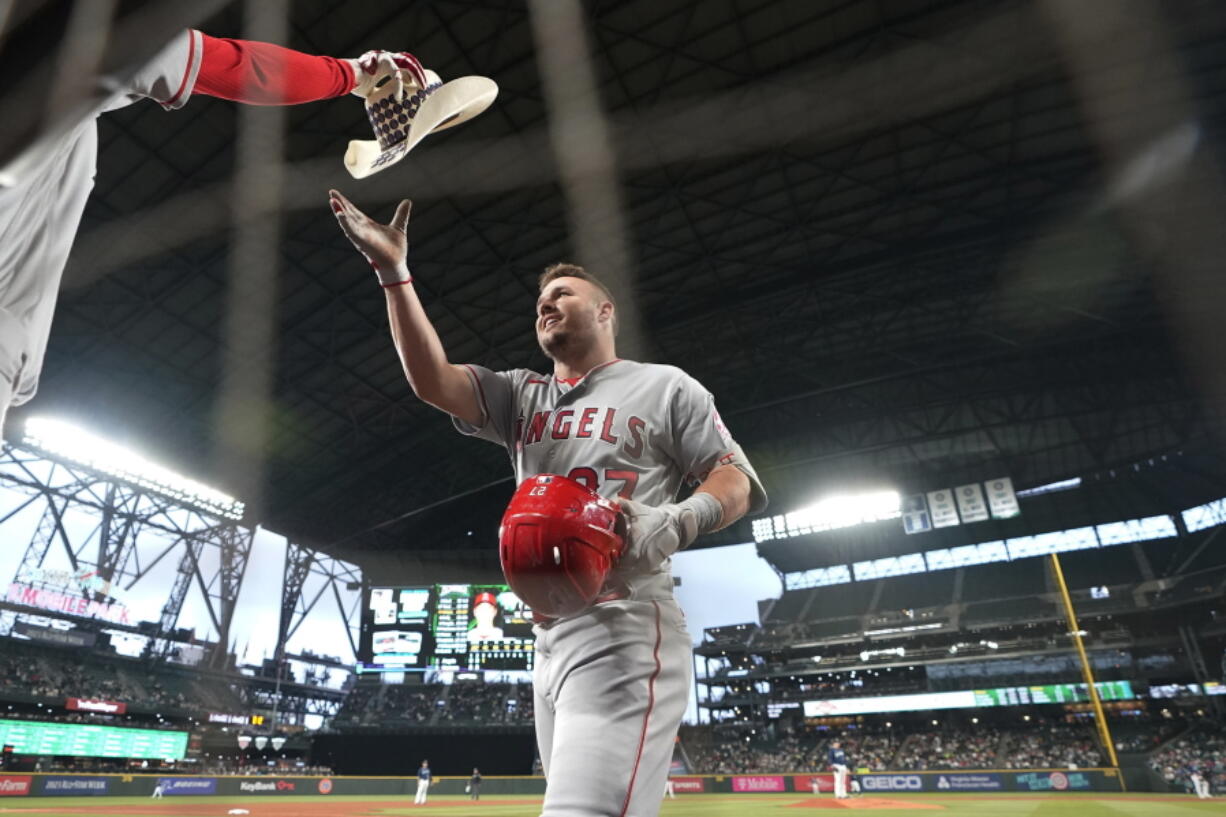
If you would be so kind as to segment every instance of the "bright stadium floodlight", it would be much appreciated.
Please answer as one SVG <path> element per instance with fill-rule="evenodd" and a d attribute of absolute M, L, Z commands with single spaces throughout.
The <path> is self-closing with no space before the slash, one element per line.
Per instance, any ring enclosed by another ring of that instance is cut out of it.
<path fill-rule="evenodd" d="M 32 417 L 26 420 L 23 444 L 167 497 L 185 505 L 201 509 L 231 520 L 241 520 L 244 512 L 244 503 L 222 492 L 179 474 L 144 458 L 141 454 L 104 439 L 73 424 L 50 418 Z"/>
<path fill-rule="evenodd" d="M 901 518 L 901 498 L 898 492 L 890 490 L 855 494 L 830 496 L 802 509 L 788 513 L 754 521 L 752 528 L 755 541 L 759 543 L 773 540 L 850 527 L 862 524 Z"/>

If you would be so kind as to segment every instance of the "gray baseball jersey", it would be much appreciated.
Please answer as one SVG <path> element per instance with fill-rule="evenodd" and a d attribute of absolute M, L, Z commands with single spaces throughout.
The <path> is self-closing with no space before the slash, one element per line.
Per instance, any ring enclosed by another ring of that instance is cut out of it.
<path fill-rule="evenodd" d="M 618 577 L 621 598 L 595 605 L 579 615 L 536 627 L 535 718 L 538 747 L 548 781 L 542 817 L 588 814 L 652 817 L 658 813 L 676 735 L 692 686 L 691 639 L 673 595 L 668 561 L 652 572 Z M 751 478 L 753 510 L 764 507 L 766 497 L 754 472 L 718 415 L 711 395 L 699 383 L 676 367 L 619 360 L 597 367 L 573 384 L 523 369 L 495 373 L 479 366 L 468 366 L 484 414 L 480 427 L 455 419 L 456 428 L 507 447 L 518 482 L 542 472 L 573 477 L 611 499 L 622 495 L 652 506 L 674 501 L 684 482 L 700 483 L 717 464 L 734 464 Z"/>
<path fill-rule="evenodd" d="M 192 94 L 202 55 L 202 36 L 197 31 L 183 31 L 120 87 L 102 77 L 92 98 L 81 107 L 81 116 L 43 133 L 0 171 L 0 423 L 7 408 L 31 400 L 37 388 L 61 277 L 89 194 L 94 185 L 97 139 L 96 119 L 98 115 L 147 97 L 170 109 L 181 107 Z"/>
<path fill-rule="evenodd" d="M 765 495 L 754 471 L 719 416 L 712 395 L 694 379 L 677 367 L 618 359 L 597 367 L 573 385 L 529 370 L 492 371 L 479 366 L 467 365 L 486 418 L 479 429 L 453 417 L 457 430 L 505 446 L 510 456 L 517 483 L 540 473 L 555 473 L 575 479 L 609 498 L 625 497 L 653 506 L 675 501 L 683 484 L 697 485 L 719 464 L 734 464 L 751 479 L 753 511 L 765 506 Z M 672 599 L 672 582 L 667 561 L 651 574 L 626 577 L 630 599 Z"/>

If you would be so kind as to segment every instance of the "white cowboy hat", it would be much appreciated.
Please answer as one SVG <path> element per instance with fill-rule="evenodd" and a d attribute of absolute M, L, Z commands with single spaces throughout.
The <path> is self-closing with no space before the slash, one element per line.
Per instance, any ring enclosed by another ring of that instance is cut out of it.
<path fill-rule="evenodd" d="M 399 161 L 427 135 L 459 124 L 480 114 L 492 104 L 498 93 L 498 86 L 492 79 L 479 76 L 465 76 L 444 84 L 436 72 L 425 70 L 428 86 L 422 90 L 407 71 L 400 69 L 404 90 L 402 102 L 396 99 L 395 82 L 386 82 L 373 90 L 364 100 L 367 113 L 377 140 L 351 140 L 344 158 L 344 164 L 354 178 L 361 179 L 387 168 Z"/>

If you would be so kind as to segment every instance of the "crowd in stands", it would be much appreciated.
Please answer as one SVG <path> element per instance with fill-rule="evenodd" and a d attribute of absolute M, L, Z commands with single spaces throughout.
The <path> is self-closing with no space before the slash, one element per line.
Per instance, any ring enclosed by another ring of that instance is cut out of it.
<path fill-rule="evenodd" d="M 696 733 L 691 729 L 687 749 L 690 761 L 697 772 L 717 774 L 760 773 L 787 771 L 815 771 L 824 769 L 830 742 L 837 737 L 858 768 L 881 770 L 893 768 L 890 763 L 898 747 L 898 738 L 891 734 L 868 734 L 852 733 L 824 736 L 801 732 L 786 735 L 774 741 L 736 738 L 730 740 L 695 741 Z"/>
<path fill-rule="evenodd" d="M 1000 752 L 1003 768 L 1080 768 L 1101 766 L 1103 758 L 1093 735 L 1088 728 L 1052 725 L 1031 730 L 1006 733 Z"/>
<path fill-rule="evenodd" d="M 998 753 L 1002 740 L 1002 735 L 997 729 L 985 728 L 974 732 L 962 731 L 920 732 L 910 734 L 903 742 L 893 760 L 894 768 L 913 770 L 974 768 L 1000 768 L 1001 760 Z"/>
<path fill-rule="evenodd" d="M 874 771 L 893 770 L 930 770 L 970 768 L 1080 768 L 1101 766 L 1101 757 L 1090 728 L 1059 725 L 1042 725 L 1027 729 L 1001 730 L 990 727 L 917 732 L 902 735 L 891 732 L 876 734 L 854 731 L 832 734 L 796 733 L 772 740 L 740 736 L 705 741 L 696 739 L 695 731 L 689 730 L 687 751 L 695 772 L 718 774 L 759 773 L 824 770 L 831 740 L 839 739 L 854 768 Z"/>
<path fill-rule="evenodd" d="M 452 686 L 444 708 L 440 712 L 440 719 L 445 722 L 462 722 L 486 725 L 532 725 L 534 713 L 534 699 L 531 684 L 457 684 Z"/>
<path fill-rule="evenodd" d="M 1169 784 L 1176 787 L 1190 787 L 1189 779 L 1193 769 L 1209 780 L 1212 791 L 1218 793 L 1226 791 L 1226 730 L 1205 724 L 1169 743 L 1150 757 L 1150 767 Z"/>
<path fill-rule="evenodd" d="M 216 701 L 206 701 L 197 683 L 171 675 L 150 672 L 134 660 L 118 660 L 113 657 L 66 654 L 61 650 L 50 650 L 6 639 L 0 646 L 0 694 L 9 694 L 15 699 L 41 699 L 61 702 L 72 697 L 123 702 L 131 706 L 157 709 L 200 710 L 215 706 Z"/>
<path fill-rule="evenodd" d="M 1136 729 L 1112 727 L 1117 752 L 1130 754 L 1149 753 L 1188 727 L 1183 719 L 1174 719 L 1155 724 L 1147 723 Z"/>
<path fill-rule="evenodd" d="M 334 772 L 331 767 L 323 765 L 309 765 L 283 764 L 276 766 L 270 766 L 266 763 L 254 764 L 246 762 L 239 758 L 212 758 L 195 770 L 189 770 L 189 773 L 213 775 L 242 776 L 333 776 Z"/>
<path fill-rule="evenodd" d="M 142 765 L 125 759 L 105 758 L 57 758 L 37 758 L 34 764 L 33 771 L 48 773 L 64 772 L 69 773 L 158 773 L 180 775 L 274 776 L 333 776 L 334 772 L 331 767 L 323 765 L 299 765 L 295 762 L 282 762 L 278 765 L 270 766 L 266 763 L 251 763 L 242 758 L 212 758 L 203 763 L 185 763 L 165 765 Z"/>
<path fill-rule="evenodd" d="M 351 691 L 334 722 L 335 727 L 402 725 L 531 725 L 533 721 L 533 692 L 530 684 L 497 684 L 457 683 L 452 685 L 436 684 L 408 685 L 359 685 Z"/>

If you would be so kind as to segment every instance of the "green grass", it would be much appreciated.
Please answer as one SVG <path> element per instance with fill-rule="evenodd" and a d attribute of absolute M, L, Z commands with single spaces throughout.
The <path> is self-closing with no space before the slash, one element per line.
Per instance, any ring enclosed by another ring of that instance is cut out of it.
<path fill-rule="evenodd" d="M 851 800 L 849 808 L 833 807 L 808 808 L 796 805 L 815 799 L 803 794 L 756 795 L 682 795 L 662 803 L 660 817 L 811 817 L 861 814 L 928 817 L 1189 817 L 1193 814 L 1226 814 L 1226 798 L 1202 802 L 1190 796 L 1067 794 L 893 795 L 873 798 L 916 808 L 866 808 L 866 800 Z M 76 817 L 93 814 L 108 817 L 226 817 L 230 808 L 248 808 L 251 817 L 356 817 L 367 815 L 445 817 L 539 817 L 540 797 L 488 795 L 475 804 L 465 796 L 431 796 L 428 806 L 414 806 L 411 798 L 365 797 L 172 797 L 159 800 L 125 797 L 6 798 L 0 802 L 0 816 L 28 814 L 32 817 Z M 829 794 L 817 798 L 825 803 L 831 801 Z"/>

